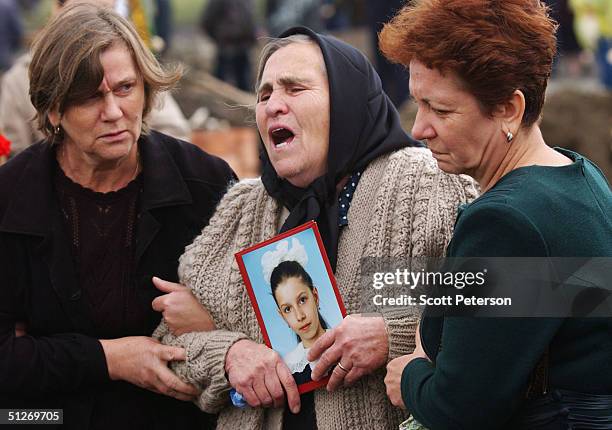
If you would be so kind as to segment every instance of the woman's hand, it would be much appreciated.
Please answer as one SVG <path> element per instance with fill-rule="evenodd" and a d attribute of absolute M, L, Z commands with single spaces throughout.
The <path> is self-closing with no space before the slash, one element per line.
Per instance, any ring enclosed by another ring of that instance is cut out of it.
<path fill-rule="evenodd" d="M 163 345 L 156 340 L 148 337 L 127 337 L 109 340 L 100 340 L 106 358 L 109 376 L 114 380 L 123 380 L 151 391 L 185 401 L 193 401 L 200 392 L 197 388 L 184 382 L 173 373 L 168 367 L 169 361 L 185 361 L 185 349 L 176 347 Z"/>
<path fill-rule="evenodd" d="M 392 359 L 387 365 L 387 373 L 384 380 L 386 387 L 386 392 L 392 404 L 397 407 L 404 409 L 406 409 L 401 392 L 401 379 L 403 371 L 407 364 L 414 359 L 411 354 Z"/>
<path fill-rule="evenodd" d="M 365 317 L 358 314 L 347 316 L 340 325 L 328 331 L 315 342 L 308 354 L 308 360 L 313 361 L 320 357 L 319 361 L 312 373 L 312 380 L 320 380 L 331 367 L 335 365 L 326 388 L 331 392 L 343 384 L 351 385 L 363 376 L 372 372 L 385 364 L 388 356 L 388 338 L 383 317 Z"/>
<path fill-rule="evenodd" d="M 166 294 L 159 296 L 153 300 L 152 306 L 155 311 L 162 313 L 164 321 L 172 333 L 176 336 L 190 332 L 194 332 L 209 331 L 215 329 L 215 324 L 210 314 L 197 299 L 192 293 L 190 289 L 180 284 L 166 281 L 153 276 L 153 283 L 158 289 Z"/>
<path fill-rule="evenodd" d="M 243 396 L 251 407 L 278 407 L 283 406 L 286 394 L 288 406 L 293 413 L 298 413 L 300 409 L 300 398 L 296 383 L 287 366 L 278 353 L 264 345 L 244 339 L 237 342 L 228 350 L 225 367 L 229 382 L 234 389 Z"/>
<path fill-rule="evenodd" d="M 430 360 L 424 351 L 420 337 L 420 328 L 417 324 L 415 339 L 416 347 L 412 354 L 399 357 L 391 361 L 387 365 L 387 373 L 385 377 L 385 382 L 387 395 L 394 406 L 406 409 L 401 392 L 401 379 L 404 368 L 413 360 L 417 358 L 424 358 Z"/>

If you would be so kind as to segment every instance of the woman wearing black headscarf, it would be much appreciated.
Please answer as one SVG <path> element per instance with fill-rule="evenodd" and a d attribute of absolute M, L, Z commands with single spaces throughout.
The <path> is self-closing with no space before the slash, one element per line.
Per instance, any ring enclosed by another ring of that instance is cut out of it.
<path fill-rule="evenodd" d="M 405 259 L 420 256 L 441 256 L 450 234 L 458 205 L 476 196 L 474 183 L 464 177 L 444 174 L 438 169 L 430 153 L 402 131 L 396 110 L 382 90 L 380 79 L 363 54 L 341 41 L 296 27 L 264 47 L 257 77 L 256 119 L 262 142 L 263 178 L 243 181 L 233 187 L 218 207 L 210 224 L 180 258 L 180 278 L 211 313 L 217 328 L 213 331 L 185 333 L 197 329 L 169 305 L 165 309 L 169 317 L 155 332 L 165 343 L 186 347 L 187 362 L 174 368 L 180 376 L 204 389 L 197 402 L 204 411 L 219 412 L 218 428 L 258 429 L 263 428 L 322 428 L 391 428 L 401 422 L 403 412 L 392 407 L 385 395 L 384 366 L 389 359 L 413 350 L 417 317 L 403 312 L 385 313 L 367 318 L 356 315 L 368 290 L 360 289 L 360 260 L 364 257 L 393 257 Z M 332 390 L 344 383 L 352 386 L 332 392 L 321 390 L 300 397 L 290 373 L 279 355 L 265 346 L 233 253 L 309 221 L 316 219 L 349 316 L 338 326 L 325 334 L 317 350 L 324 351 L 320 363 L 336 364 L 328 388 Z M 242 410 L 230 406 L 228 392 L 233 386 L 253 408 Z"/>

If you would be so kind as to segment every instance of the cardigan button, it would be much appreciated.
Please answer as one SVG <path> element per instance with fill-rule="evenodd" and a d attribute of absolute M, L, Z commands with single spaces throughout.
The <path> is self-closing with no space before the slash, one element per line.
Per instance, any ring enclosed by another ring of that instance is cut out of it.
<path fill-rule="evenodd" d="M 77 290 L 71 294 L 70 299 L 70 300 L 75 301 L 79 300 L 80 299 L 82 294 L 81 290 Z"/>

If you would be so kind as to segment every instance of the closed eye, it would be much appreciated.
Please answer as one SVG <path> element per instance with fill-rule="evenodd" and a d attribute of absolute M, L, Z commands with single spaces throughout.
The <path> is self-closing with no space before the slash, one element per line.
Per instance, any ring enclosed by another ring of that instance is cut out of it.
<path fill-rule="evenodd" d="M 295 94 L 300 93 L 300 92 L 305 90 L 307 88 L 299 87 L 291 87 L 290 89 L 289 87 L 289 92 L 293 94 Z"/>
<path fill-rule="evenodd" d="M 438 115 L 445 115 L 450 113 L 452 112 L 448 110 L 438 109 L 431 107 L 431 110 Z"/>

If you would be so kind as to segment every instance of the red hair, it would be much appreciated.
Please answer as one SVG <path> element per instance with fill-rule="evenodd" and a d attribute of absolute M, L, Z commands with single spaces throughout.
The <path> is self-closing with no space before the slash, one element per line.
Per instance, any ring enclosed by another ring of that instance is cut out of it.
<path fill-rule="evenodd" d="M 393 19 L 385 25 L 379 36 L 380 49 L 389 60 L 408 66 L 411 60 L 415 59 L 432 69 L 436 69 L 443 73 L 449 71 L 456 73 L 464 83 L 468 91 L 476 97 L 486 114 L 491 114 L 495 106 L 509 100 L 515 90 L 521 90 L 527 101 L 522 123 L 526 128 L 536 122 L 541 114 L 547 82 L 551 74 L 553 59 L 556 52 L 556 24 L 549 16 L 547 7 L 539 0 L 413 0 L 401 9 Z"/>

